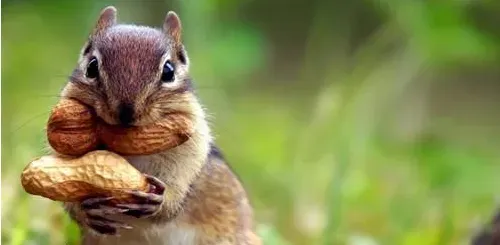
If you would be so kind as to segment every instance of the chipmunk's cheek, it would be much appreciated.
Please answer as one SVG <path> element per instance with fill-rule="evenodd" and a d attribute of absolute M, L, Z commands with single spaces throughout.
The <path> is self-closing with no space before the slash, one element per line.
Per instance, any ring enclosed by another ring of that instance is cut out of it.
<path fill-rule="evenodd" d="M 144 126 L 155 123 L 159 118 L 161 118 L 159 113 L 157 112 L 160 110 L 154 107 L 158 107 L 154 105 L 142 108 L 138 107 L 136 113 L 135 111 L 135 116 L 134 125 L 137 126 Z"/>
<path fill-rule="evenodd" d="M 94 107 L 94 109 L 98 117 L 108 124 L 115 125 L 113 124 L 117 124 L 117 122 L 113 113 L 104 103 L 100 103 L 99 101 Z"/>

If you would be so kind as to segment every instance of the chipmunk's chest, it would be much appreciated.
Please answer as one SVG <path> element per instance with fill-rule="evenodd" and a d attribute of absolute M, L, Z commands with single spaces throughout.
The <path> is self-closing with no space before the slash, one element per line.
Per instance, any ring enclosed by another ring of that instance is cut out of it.
<path fill-rule="evenodd" d="M 194 227 L 184 226 L 181 227 L 174 223 L 169 223 L 163 226 L 145 228 L 141 229 L 137 228 L 129 230 L 121 230 L 119 236 L 106 237 L 102 237 L 99 242 L 96 243 L 92 242 L 92 244 L 107 245 L 193 245 L 198 244 L 197 241 L 196 229 Z"/>
<path fill-rule="evenodd" d="M 143 173 L 145 173 L 157 176 L 159 172 L 160 172 L 162 171 L 162 167 L 164 159 L 158 154 L 153 154 L 155 155 L 139 156 L 129 156 L 125 157 L 130 164 Z"/>
<path fill-rule="evenodd" d="M 165 226 L 164 230 L 165 232 L 164 236 L 166 243 L 164 244 L 173 245 L 195 245 L 196 243 L 196 237 L 197 237 L 195 228 L 193 227 L 183 226 L 179 226 L 173 223 L 170 223 Z"/>

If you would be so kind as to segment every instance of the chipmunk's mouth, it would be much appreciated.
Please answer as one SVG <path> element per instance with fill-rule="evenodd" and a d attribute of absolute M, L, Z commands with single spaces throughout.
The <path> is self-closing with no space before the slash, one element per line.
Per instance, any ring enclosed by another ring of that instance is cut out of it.
<path fill-rule="evenodd" d="M 167 105 L 163 104 L 136 103 L 124 102 L 116 104 L 108 103 L 105 101 L 91 101 L 95 103 L 90 105 L 86 103 L 90 108 L 92 108 L 96 116 L 105 124 L 125 128 L 129 128 L 146 126 L 151 125 L 163 120 L 168 120 L 173 114 L 175 118 L 177 113 L 193 120 L 195 116 L 195 112 L 191 112 L 191 107 L 182 105 L 181 103 L 172 103 Z"/>
<path fill-rule="evenodd" d="M 189 113 L 175 110 L 163 111 L 160 112 L 158 111 L 147 110 L 143 111 L 137 111 L 133 109 L 128 105 L 121 105 L 118 110 L 103 110 L 103 108 L 94 108 L 97 117 L 101 124 L 109 125 L 116 128 L 131 129 L 138 127 L 143 127 L 153 125 L 161 121 L 170 121 L 171 118 L 175 118 L 182 117 L 186 119 L 193 120 Z"/>

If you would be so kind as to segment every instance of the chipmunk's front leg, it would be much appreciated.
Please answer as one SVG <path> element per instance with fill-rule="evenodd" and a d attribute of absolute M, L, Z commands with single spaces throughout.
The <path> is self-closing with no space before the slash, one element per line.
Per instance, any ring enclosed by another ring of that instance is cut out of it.
<path fill-rule="evenodd" d="M 116 204 L 115 207 L 127 210 L 123 214 L 132 216 L 138 218 L 149 217 L 154 215 L 161 211 L 164 201 L 165 183 L 155 177 L 150 175 L 145 175 L 152 188 L 149 192 L 137 191 L 126 191 L 134 198 L 134 202 L 130 203 Z"/>
<path fill-rule="evenodd" d="M 110 218 L 117 215 L 122 215 L 131 216 L 137 218 L 142 218 L 151 217 L 158 213 L 162 210 L 164 199 L 165 184 L 155 176 L 145 175 L 152 188 L 148 192 L 136 191 L 130 191 L 129 193 L 132 197 L 130 203 L 112 203 L 113 197 L 99 197 L 89 198 L 83 201 L 79 204 L 68 204 L 66 209 L 70 209 L 70 214 L 79 224 L 87 227 L 100 234 L 115 235 L 120 228 L 127 229 L 132 229 L 132 227 Z"/>

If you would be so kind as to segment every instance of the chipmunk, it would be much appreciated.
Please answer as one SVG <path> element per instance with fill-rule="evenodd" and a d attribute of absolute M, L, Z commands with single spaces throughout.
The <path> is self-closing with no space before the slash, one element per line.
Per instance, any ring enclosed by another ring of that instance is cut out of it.
<path fill-rule="evenodd" d="M 215 144 L 202 107 L 195 94 L 189 72 L 190 61 L 181 39 L 181 22 L 177 14 L 171 10 L 165 17 L 162 29 L 133 25 L 117 24 L 117 9 L 110 6 L 103 9 L 87 42 L 81 51 L 78 63 L 61 93 L 61 97 L 75 99 L 93 108 L 98 116 L 106 123 L 128 127 L 144 125 L 154 122 L 171 112 L 181 112 L 191 115 L 195 129 L 189 140 L 178 146 L 157 154 L 125 157 L 135 167 L 143 173 L 154 188 L 150 192 L 130 191 L 134 199 L 129 203 L 113 204 L 112 197 L 93 197 L 78 203 L 64 203 L 65 209 L 81 229 L 82 245 L 99 244 L 139 244 L 206 245 L 210 244 L 245 245 L 259 245 L 261 241 L 254 231 L 253 212 L 245 190 L 238 178 L 226 163 L 222 154 Z"/>

